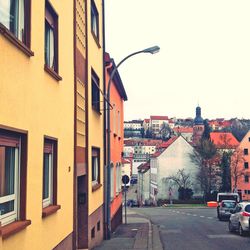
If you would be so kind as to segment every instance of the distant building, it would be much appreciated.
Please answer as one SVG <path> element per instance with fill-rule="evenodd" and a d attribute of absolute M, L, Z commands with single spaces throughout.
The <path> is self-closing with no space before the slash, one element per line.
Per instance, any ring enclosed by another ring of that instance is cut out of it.
<path fill-rule="evenodd" d="M 204 132 L 204 121 L 202 117 L 201 116 L 201 109 L 198 105 L 198 107 L 196 107 L 196 116 L 193 123 L 193 143 L 196 147 L 198 145 L 201 139 Z"/>
<path fill-rule="evenodd" d="M 181 136 L 177 137 L 173 137 L 168 141 L 162 144 L 162 149 L 155 153 L 152 157 L 150 161 L 150 198 L 152 202 L 156 204 L 158 199 L 170 199 L 169 190 L 171 190 L 171 197 L 174 199 L 178 199 L 178 187 L 172 182 L 167 182 L 165 179 L 171 175 L 175 175 L 178 171 L 178 170 L 185 169 L 186 173 L 190 174 L 191 183 L 192 183 L 191 187 L 195 195 L 201 195 L 200 187 L 196 179 L 196 175 L 198 171 L 198 167 L 191 159 L 191 155 L 194 154 L 194 150 L 193 146 L 189 143 Z"/>
<path fill-rule="evenodd" d="M 250 200 L 250 148 L 250 131 L 249 131 L 242 140 L 239 145 L 238 150 L 235 151 L 233 156 L 231 157 L 237 157 L 236 154 L 239 154 L 237 161 L 238 161 L 238 165 L 234 171 L 232 164 L 231 167 L 231 176 L 232 190 L 236 190 L 240 193 L 243 200 Z M 232 172 L 237 171 L 238 175 L 237 180 L 235 180 L 235 176 Z M 231 163 L 233 160 L 232 158 Z"/>
<path fill-rule="evenodd" d="M 157 138 L 160 138 L 161 136 L 161 129 L 164 123 L 167 124 L 169 123 L 169 119 L 168 116 L 150 116 L 150 126 L 152 133 L 153 136 Z"/>
<path fill-rule="evenodd" d="M 193 136 L 193 127 L 182 127 L 178 126 L 178 127 L 173 128 L 173 131 L 176 136 L 181 135 L 189 142 L 192 142 Z"/>

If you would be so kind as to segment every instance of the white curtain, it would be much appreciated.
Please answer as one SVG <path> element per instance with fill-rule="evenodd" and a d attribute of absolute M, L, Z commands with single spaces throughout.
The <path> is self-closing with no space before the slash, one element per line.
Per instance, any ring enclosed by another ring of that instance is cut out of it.
<path fill-rule="evenodd" d="M 10 0 L 0 0 L 0 23 L 2 23 L 6 28 L 10 29 L 10 5 L 12 1 Z"/>
<path fill-rule="evenodd" d="M 25 27 L 24 28 L 25 23 L 24 22 L 25 14 L 24 9 L 25 11 L 24 4 L 24 0 L 19 0 L 19 22 L 18 33 L 17 35 L 18 39 L 24 42 L 24 29 Z"/>
<path fill-rule="evenodd" d="M 49 34 L 49 67 L 54 68 L 55 64 L 54 66 L 54 32 L 50 27 Z"/>

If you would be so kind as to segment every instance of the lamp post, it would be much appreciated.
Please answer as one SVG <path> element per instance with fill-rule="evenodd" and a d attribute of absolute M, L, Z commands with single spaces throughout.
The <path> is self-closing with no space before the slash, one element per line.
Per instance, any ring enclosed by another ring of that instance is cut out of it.
<path fill-rule="evenodd" d="M 110 239 L 111 235 L 110 207 L 110 203 L 111 197 L 110 198 L 111 184 L 110 168 L 111 160 L 110 137 L 110 108 L 108 108 L 107 111 L 107 138 L 107 165 L 107 192 L 106 196 L 107 198 L 106 202 L 107 204 L 107 216 L 106 214 L 107 222 L 107 239 Z M 135 55 L 142 53 L 147 53 L 154 54 L 158 52 L 159 52 L 160 48 L 159 46 L 154 46 L 149 48 L 135 52 L 130 54 L 124 58 L 116 65 L 115 64 L 110 76 L 108 83 L 107 94 L 107 100 L 109 106 L 110 104 L 110 90 L 112 81 L 115 74 L 119 66 L 125 61 L 129 58 Z"/>

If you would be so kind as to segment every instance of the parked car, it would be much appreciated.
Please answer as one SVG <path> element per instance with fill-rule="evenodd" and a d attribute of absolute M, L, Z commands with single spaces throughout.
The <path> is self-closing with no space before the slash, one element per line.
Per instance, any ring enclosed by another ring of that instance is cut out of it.
<path fill-rule="evenodd" d="M 225 200 L 232 200 L 237 202 L 237 204 L 240 200 L 240 197 L 238 193 L 233 193 L 227 192 L 225 193 L 218 193 L 217 196 L 217 216 L 219 219 L 219 209 L 222 201 Z"/>
<path fill-rule="evenodd" d="M 219 207 L 218 208 L 218 212 L 217 216 L 219 220 L 228 219 L 230 218 L 231 214 L 234 210 L 237 204 L 235 200 L 222 200 L 220 203 Z"/>
<path fill-rule="evenodd" d="M 250 202 L 240 202 L 242 203 L 238 203 L 235 208 L 230 217 L 228 226 L 230 232 L 238 231 L 241 236 L 243 236 L 247 233 L 245 232 L 250 232 L 249 224 L 250 214 Z"/>
<path fill-rule="evenodd" d="M 138 207 L 139 205 L 137 201 L 138 200 L 129 199 L 127 202 L 127 206 L 132 207 Z"/>

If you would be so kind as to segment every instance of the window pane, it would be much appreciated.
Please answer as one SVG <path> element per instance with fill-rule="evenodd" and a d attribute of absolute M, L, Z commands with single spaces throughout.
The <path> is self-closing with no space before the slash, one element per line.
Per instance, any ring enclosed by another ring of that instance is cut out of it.
<path fill-rule="evenodd" d="M 49 35 L 49 25 L 46 21 L 45 23 L 45 64 L 49 66 L 49 57 L 50 59 L 49 53 L 50 49 L 49 48 L 50 44 Z"/>
<path fill-rule="evenodd" d="M 0 216 L 8 213 L 14 211 L 14 200 L 0 204 Z"/>
<path fill-rule="evenodd" d="M 50 41 L 49 48 L 50 48 L 49 55 L 49 67 L 50 67 L 54 69 L 54 33 L 53 29 L 50 28 L 49 33 L 49 43 Z"/>
<path fill-rule="evenodd" d="M 0 188 L 0 197 L 10 195 L 15 193 L 15 148 L 11 147 L 0 147 L 0 181 L 1 179 Z"/>
<path fill-rule="evenodd" d="M 45 152 L 44 156 L 44 160 L 43 177 L 43 199 L 45 199 L 49 198 L 49 178 L 50 180 L 49 176 L 50 174 L 49 163 L 49 154 L 46 154 Z"/>
<path fill-rule="evenodd" d="M 24 42 L 24 16 L 25 16 L 24 9 L 24 0 L 19 0 L 19 21 L 18 34 L 18 38 L 22 41 Z"/>

